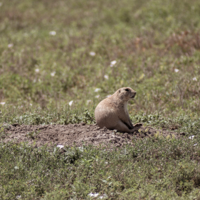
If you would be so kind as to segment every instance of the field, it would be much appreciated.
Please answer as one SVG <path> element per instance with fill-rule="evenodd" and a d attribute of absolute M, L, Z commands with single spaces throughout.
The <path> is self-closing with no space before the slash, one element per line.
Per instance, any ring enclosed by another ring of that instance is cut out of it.
<path fill-rule="evenodd" d="M 33 0 L 0 0 L 0 184 L 0 199 L 4 200 L 17 199 L 41 199 L 45 200 L 62 199 L 152 199 L 200 199 L 200 138 L 199 134 L 200 126 L 200 23 L 199 17 L 200 11 L 200 0 L 165 0 L 123 0 L 119 1 L 109 0 Z M 129 102 L 128 110 L 133 123 L 142 123 L 143 127 L 139 132 L 132 134 L 124 134 L 109 130 L 99 128 L 95 125 L 94 114 L 94 109 L 100 101 L 123 86 L 129 86 L 137 92 L 136 98 Z"/>

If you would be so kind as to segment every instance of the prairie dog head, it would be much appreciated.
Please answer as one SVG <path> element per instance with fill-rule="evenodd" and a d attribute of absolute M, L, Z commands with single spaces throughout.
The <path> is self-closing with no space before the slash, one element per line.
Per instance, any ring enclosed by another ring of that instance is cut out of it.
<path fill-rule="evenodd" d="M 124 102 L 130 101 L 129 100 L 134 98 L 136 94 L 136 93 L 132 88 L 128 87 L 125 87 L 118 89 L 115 93 L 119 99 L 123 101 Z"/>

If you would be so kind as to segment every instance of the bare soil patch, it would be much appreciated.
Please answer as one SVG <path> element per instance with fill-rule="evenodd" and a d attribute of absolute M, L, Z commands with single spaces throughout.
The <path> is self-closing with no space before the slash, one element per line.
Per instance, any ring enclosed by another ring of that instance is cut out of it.
<path fill-rule="evenodd" d="M 95 146 L 104 145 L 116 146 L 118 147 L 122 146 L 126 144 L 134 145 L 134 140 L 138 138 L 151 137 L 156 134 L 160 134 L 165 136 L 169 135 L 175 137 L 179 137 L 181 134 L 167 130 L 158 130 L 154 128 L 150 127 L 146 127 L 142 126 L 139 130 L 131 134 L 125 133 L 120 133 L 113 130 L 109 130 L 105 128 L 101 129 L 96 125 L 75 124 L 61 125 L 23 125 L 13 124 L 15 125 L 6 126 L 5 133 L 3 137 L 1 137 L 1 142 L 7 143 L 8 142 L 14 142 L 18 143 L 22 142 L 26 142 L 31 145 L 37 146 L 48 145 L 48 146 L 55 145 L 78 146 L 87 145 L 91 144 Z"/>

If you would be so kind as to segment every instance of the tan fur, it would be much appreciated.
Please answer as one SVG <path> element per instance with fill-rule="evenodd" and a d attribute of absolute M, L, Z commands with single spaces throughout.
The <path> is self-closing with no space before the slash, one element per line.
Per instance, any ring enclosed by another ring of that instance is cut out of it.
<path fill-rule="evenodd" d="M 129 100 L 134 98 L 136 94 L 136 93 L 132 88 L 128 87 L 124 87 L 119 89 L 114 93 L 114 94 L 103 100 L 98 104 L 95 110 L 95 118 L 96 122 L 99 127 L 105 127 L 109 129 L 115 129 L 121 132 L 127 132 L 129 133 L 134 131 L 137 129 L 138 131 L 138 126 L 134 127 L 131 121 L 128 113 L 127 106 Z"/>

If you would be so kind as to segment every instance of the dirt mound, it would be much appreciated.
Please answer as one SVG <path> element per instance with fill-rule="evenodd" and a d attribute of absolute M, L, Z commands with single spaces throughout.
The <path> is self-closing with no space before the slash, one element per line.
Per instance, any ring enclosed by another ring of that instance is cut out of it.
<path fill-rule="evenodd" d="M 4 133 L 5 133 L 3 137 L 1 137 L 1 142 L 26 142 L 29 144 L 35 144 L 36 147 L 43 145 L 56 145 L 79 146 L 91 144 L 95 146 L 103 145 L 118 146 L 118 147 L 127 144 L 134 145 L 134 139 L 139 138 L 148 137 L 161 134 L 164 135 L 175 135 L 173 136 L 178 137 L 177 133 L 164 130 L 157 130 L 153 128 L 149 127 L 142 127 L 136 132 L 132 134 L 124 133 L 119 133 L 113 130 L 109 130 L 105 128 L 101 129 L 96 125 L 73 124 L 65 125 L 23 125 L 13 124 L 15 125 L 6 126 L 4 129 Z"/>

